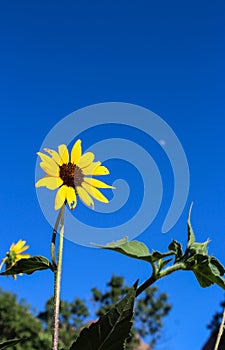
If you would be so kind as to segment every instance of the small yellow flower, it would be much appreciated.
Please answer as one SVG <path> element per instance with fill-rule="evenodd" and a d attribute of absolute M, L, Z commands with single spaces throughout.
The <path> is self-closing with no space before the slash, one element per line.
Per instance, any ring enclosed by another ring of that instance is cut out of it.
<path fill-rule="evenodd" d="M 22 259 L 29 258 L 30 256 L 30 254 L 20 254 L 29 248 L 29 247 L 30 246 L 26 245 L 26 241 L 20 240 L 15 244 L 13 242 L 9 250 L 6 254 L 6 256 L 3 260 L 5 264 L 6 268 L 6 270 L 10 268 L 18 261 Z M 16 279 L 16 275 L 13 275 L 13 278 Z"/>
<path fill-rule="evenodd" d="M 82 155 L 81 140 L 77 140 L 73 146 L 70 156 L 68 151 L 67 146 L 63 144 L 58 146 L 58 152 L 44 147 L 44 151 L 50 155 L 49 156 L 41 152 L 36 153 L 41 157 L 40 167 L 44 170 L 47 175 L 36 182 L 36 187 L 41 187 L 43 186 L 51 190 L 54 190 L 58 188 L 55 199 L 55 210 L 60 209 L 64 203 L 68 203 L 70 209 L 72 210 L 76 207 L 77 201 L 77 196 L 89 207 L 94 208 L 94 203 L 92 197 L 97 200 L 103 202 L 108 203 L 108 200 L 97 188 L 113 188 L 112 186 L 108 185 L 101 181 L 91 177 L 94 176 L 105 175 L 109 174 L 109 170 L 99 162 L 94 162 L 94 153 L 88 152 Z"/>

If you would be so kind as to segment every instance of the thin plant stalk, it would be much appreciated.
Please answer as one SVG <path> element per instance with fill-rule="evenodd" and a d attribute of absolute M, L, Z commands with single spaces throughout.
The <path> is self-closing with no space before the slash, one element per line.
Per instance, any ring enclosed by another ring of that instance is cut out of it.
<path fill-rule="evenodd" d="M 6 260 L 6 258 L 5 258 L 3 259 L 2 260 L 2 261 L 0 265 L 0 272 Z"/>
<path fill-rule="evenodd" d="M 225 322 L 225 307 L 224 309 L 222 319 L 219 329 L 218 335 L 217 336 L 216 343 L 214 349 L 214 350 L 218 350 L 219 349 L 219 345 L 221 340 L 221 338 L 223 334 Z"/>
<path fill-rule="evenodd" d="M 55 247 L 56 237 L 58 229 L 59 223 L 61 218 L 62 210 L 60 210 L 57 217 L 53 231 L 52 235 L 51 248 L 51 255 L 53 267 L 56 269 L 57 267 L 56 259 L 55 254 Z"/>
<path fill-rule="evenodd" d="M 61 283 L 62 265 L 63 246 L 64 234 L 64 215 L 65 205 L 62 206 L 60 213 L 60 226 L 59 239 L 58 256 L 58 260 L 57 265 L 54 272 L 54 310 L 53 323 L 52 344 L 52 350 L 58 350 L 59 334 L 59 318 L 60 296 Z"/>

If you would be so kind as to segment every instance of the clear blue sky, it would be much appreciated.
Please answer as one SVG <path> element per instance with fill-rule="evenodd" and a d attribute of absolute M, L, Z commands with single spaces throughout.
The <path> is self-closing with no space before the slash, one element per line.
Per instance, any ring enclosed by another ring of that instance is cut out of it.
<path fill-rule="evenodd" d="M 224 26 L 225 4 L 221 1 L 140 1 L 34 1 L 14 0 L 1 3 L 0 24 L 1 48 L 0 62 L 1 72 L 1 133 L 0 144 L 3 152 L 1 170 L 1 239 L 0 252 L 3 256 L 11 242 L 23 238 L 31 245 L 30 253 L 48 256 L 51 230 L 39 207 L 34 186 L 36 155 L 45 136 L 54 125 L 68 114 L 82 107 L 96 103 L 112 101 L 133 103 L 148 108 L 162 117 L 173 129 L 184 147 L 190 168 L 191 184 L 188 201 L 180 220 L 170 232 L 163 235 L 160 230 L 168 203 L 164 204 L 153 224 L 138 238 L 155 249 L 165 249 L 173 237 L 185 244 L 186 220 L 189 204 L 194 201 L 192 222 L 199 241 L 211 238 L 210 251 L 225 264 L 225 160 L 224 81 L 225 77 Z M 173 308 L 165 323 L 160 350 L 178 350 L 200 349 L 208 336 L 207 325 L 225 293 L 216 286 L 205 289 L 200 288 L 191 273 L 177 273 L 159 283 L 160 290 L 168 292 Z M 103 288 L 113 273 L 124 275 L 128 284 L 132 284 L 138 277 L 142 281 L 148 277 L 148 267 L 145 263 L 134 261 L 114 253 L 83 247 L 66 240 L 63 271 L 63 298 L 70 300 L 75 296 L 88 297 L 92 286 Z M 19 278 L 15 281 L 3 277 L 0 284 L 2 288 L 16 292 L 21 298 L 25 298 L 31 305 L 40 309 L 52 292 L 52 276 L 49 271 Z M 119 175 L 118 165 L 114 162 L 111 171 Z M 88 146 L 91 140 L 83 140 Z"/>

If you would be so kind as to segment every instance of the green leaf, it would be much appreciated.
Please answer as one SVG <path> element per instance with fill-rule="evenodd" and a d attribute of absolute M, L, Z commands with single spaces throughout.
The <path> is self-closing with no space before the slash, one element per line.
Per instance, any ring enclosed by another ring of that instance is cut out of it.
<path fill-rule="evenodd" d="M 94 245 L 96 246 L 103 249 L 112 250 L 120 253 L 129 257 L 146 261 L 150 262 L 152 261 L 152 257 L 147 247 L 144 243 L 135 240 L 128 242 L 128 237 L 124 237 L 123 239 L 109 243 L 104 246 L 98 245 Z"/>
<path fill-rule="evenodd" d="M 53 269 L 51 264 L 49 260 L 47 258 L 40 256 L 32 256 L 34 257 L 19 260 L 18 262 L 8 269 L 0 274 L 1 275 L 14 275 L 22 273 L 29 274 L 31 274 L 36 271 L 40 270 Z"/>
<path fill-rule="evenodd" d="M 208 255 L 208 251 L 207 246 L 208 246 L 209 240 L 205 241 L 206 242 L 200 243 L 195 241 L 195 237 L 193 229 L 191 225 L 191 218 L 192 204 L 189 211 L 188 220 L 188 239 L 187 246 L 186 255 L 191 255 L 195 254 Z"/>
<path fill-rule="evenodd" d="M 190 266 L 190 271 L 191 269 L 194 273 L 199 283 L 203 288 L 208 287 L 213 284 L 216 284 L 224 289 L 225 289 L 225 280 L 222 276 L 224 275 L 225 270 L 224 268 L 217 259 L 212 256 L 208 256 L 200 254 L 196 254 L 196 255 L 192 257 L 192 262 L 193 264 L 193 259 L 195 260 L 195 264 Z"/>
<path fill-rule="evenodd" d="M 191 214 L 193 203 L 192 203 L 189 210 L 188 219 L 188 237 L 187 248 L 189 248 L 195 241 L 195 237 L 191 224 Z"/>
<path fill-rule="evenodd" d="M 137 282 L 129 291 L 125 297 L 118 303 L 108 312 L 104 315 L 96 322 L 92 323 L 88 328 L 84 328 L 77 339 L 72 345 L 69 350 L 124 350 L 126 339 L 130 336 L 130 332 L 132 325 L 133 311 L 135 296 L 136 294 Z"/>
<path fill-rule="evenodd" d="M 175 255 L 175 262 L 176 262 L 182 259 L 183 255 L 182 246 L 180 243 L 175 240 L 174 240 L 169 244 L 168 249 L 174 253 Z"/>
<path fill-rule="evenodd" d="M 0 349 L 5 349 L 12 346 L 25 341 L 28 339 L 26 338 L 23 338 L 19 339 L 13 339 L 5 341 L 0 343 Z"/>
<path fill-rule="evenodd" d="M 149 262 L 149 263 L 153 263 L 157 261 L 161 260 L 166 257 L 173 255 L 171 252 L 160 253 L 162 252 L 152 250 L 152 255 L 149 251 L 148 247 L 143 243 L 135 240 L 131 241 L 128 241 L 128 237 L 124 237 L 123 239 L 116 241 L 111 242 L 104 246 L 94 244 L 96 246 L 103 249 L 112 250 L 120 253 L 129 257 Z M 172 259 L 170 259 L 165 262 L 163 266 L 164 266 Z"/>
<path fill-rule="evenodd" d="M 196 242 L 194 233 L 192 228 L 190 219 L 192 206 L 189 211 L 188 222 L 188 237 L 187 248 L 184 255 L 182 260 L 186 263 L 187 269 L 193 271 L 199 283 L 203 288 L 211 286 L 212 284 L 216 284 L 225 290 L 225 280 L 223 276 L 225 272 L 225 269 L 221 263 L 214 257 L 208 255 L 208 250 L 207 245 L 208 247 L 209 239 L 205 242 L 201 243 Z"/>
<path fill-rule="evenodd" d="M 214 269 L 215 268 L 216 268 L 218 272 L 219 275 L 222 276 L 223 276 L 225 272 L 225 268 L 219 261 L 219 260 L 212 256 L 210 258 L 210 262 Z"/>
<path fill-rule="evenodd" d="M 208 247 L 209 240 L 206 241 L 202 243 L 196 242 L 193 243 L 189 246 L 188 251 L 192 253 L 190 254 L 195 254 L 208 255 L 208 250 L 207 245 Z"/>

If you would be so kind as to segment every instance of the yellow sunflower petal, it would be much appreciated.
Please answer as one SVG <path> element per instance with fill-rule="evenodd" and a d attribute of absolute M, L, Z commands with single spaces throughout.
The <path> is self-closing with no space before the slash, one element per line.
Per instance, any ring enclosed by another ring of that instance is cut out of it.
<path fill-rule="evenodd" d="M 83 181 L 82 186 L 92 197 L 94 197 L 96 200 L 106 203 L 110 202 L 108 200 L 97 188 L 93 187 L 90 185 L 84 182 Z"/>
<path fill-rule="evenodd" d="M 93 175 L 97 175 L 95 176 L 102 175 L 107 175 L 109 174 L 109 170 L 104 166 L 100 166 L 94 170 Z"/>
<path fill-rule="evenodd" d="M 98 188 L 108 188 L 115 189 L 115 187 L 109 185 L 99 180 L 92 178 L 84 178 L 84 181 L 90 185 Z"/>
<path fill-rule="evenodd" d="M 60 209 L 65 202 L 67 194 L 67 189 L 69 188 L 65 185 L 61 186 L 57 192 L 55 199 L 55 210 L 56 210 Z"/>
<path fill-rule="evenodd" d="M 79 187 L 76 187 L 77 192 L 79 196 L 79 197 L 83 202 L 85 204 L 93 209 L 94 207 L 94 203 L 92 199 L 89 195 L 82 187 L 78 186 Z"/>
<path fill-rule="evenodd" d="M 14 248 L 14 252 L 18 255 L 29 248 L 29 245 L 24 245 L 25 246 L 15 249 L 15 246 Z M 25 244 L 27 242 L 23 243 Z"/>
<path fill-rule="evenodd" d="M 22 259 L 26 259 L 30 257 L 30 254 L 18 254 L 16 258 L 16 261 L 14 262 L 18 262 L 17 261 Z"/>
<path fill-rule="evenodd" d="M 58 151 L 61 158 L 63 164 L 68 164 L 69 160 L 69 153 L 66 145 L 64 144 L 58 146 Z"/>
<path fill-rule="evenodd" d="M 26 243 L 26 241 L 20 240 L 15 244 L 13 243 L 10 249 L 11 251 L 12 249 L 15 253 L 19 253 L 22 248 Z"/>
<path fill-rule="evenodd" d="M 67 192 L 67 202 L 69 206 L 69 207 L 72 211 L 76 206 L 77 202 L 76 195 L 75 191 L 73 187 L 68 187 Z"/>
<path fill-rule="evenodd" d="M 88 152 L 83 155 L 81 157 L 78 163 L 77 164 L 78 167 L 82 169 L 83 167 L 87 167 L 88 166 L 93 162 L 94 158 L 94 154 L 92 152 Z"/>
<path fill-rule="evenodd" d="M 12 251 L 14 248 L 15 244 L 13 243 L 12 243 L 9 249 L 9 251 Z"/>
<path fill-rule="evenodd" d="M 52 159 L 59 165 L 62 165 L 62 161 L 58 153 L 59 152 L 57 152 L 54 150 L 48 148 L 44 148 L 44 151 L 51 155 Z"/>
<path fill-rule="evenodd" d="M 42 162 L 46 164 L 46 166 L 54 170 L 55 171 L 57 171 L 58 167 L 58 165 L 53 159 L 46 155 L 40 152 L 37 152 L 37 155 L 41 158 Z"/>
<path fill-rule="evenodd" d="M 58 166 L 56 167 L 58 168 L 54 169 L 48 166 L 49 165 L 45 162 L 41 162 L 40 165 L 40 166 L 49 176 L 58 177 L 59 175 L 59 168 Z"/>
<path fill-rule="evenodd" d="M 82 168 L 82 171 L 84 175 L 93 175 L 94 171 L 101 165 L 101 162 L 99 161 L 97 162 L 92 162 L 89 166 Z"/>
<path fill-rule="evenodd" d="M 45 176 L 36 182 L 35 186 L 38 188 L 43 186 L 51 190 L 54 190 L 59 187 L 63 184 L 63 180 L 60 178 L 48 176 Z"/>
<path fill-rule="evenodd" d="M 72 149 L 71 154 L 71 161 L 73 164 L 77 164 L 79 161 L 81 157 L 82 152 L 81 141 L 79 138 L 75 143 Z"/>

